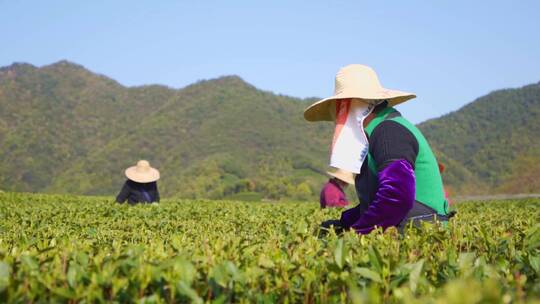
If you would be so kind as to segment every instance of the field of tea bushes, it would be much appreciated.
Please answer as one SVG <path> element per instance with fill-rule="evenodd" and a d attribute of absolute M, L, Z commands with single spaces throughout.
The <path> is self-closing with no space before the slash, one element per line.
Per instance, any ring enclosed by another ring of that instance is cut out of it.
<path fill-rule="evenodd" d="M 432 225 L 410 230 L 403 236 L 393 229 L 364 236 L 348 232 L 341 236 L 333 234 L 318 237 L 318 224 L 324 220 L 338 217 L 339 210 L 319 210 L 316 202 L 258 203 L 229 201 L 167 200 L 157 205 L 126 206 L 114 204 L 111 198 L 9 193 L 0 193 L 0 302 L 17 303 L 101 303 L 106 302 L 129 303 L 229 303 L 326 303 L 330 302 L 375 303 L 515 303 L 540 301 L 540 199 L 507 201 L 465 202 L 456 205 L 457 215 L 447 228 Z"/>

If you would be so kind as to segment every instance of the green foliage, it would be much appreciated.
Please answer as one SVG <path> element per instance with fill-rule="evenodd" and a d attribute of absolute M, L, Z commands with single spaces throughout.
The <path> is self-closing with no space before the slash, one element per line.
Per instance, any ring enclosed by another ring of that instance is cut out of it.
<path fill-rule="evenodd" d="M 124 180 L 123 170 L 140 159 L 147 159 L 162 172 L 159 186 L 163 195 L 190 198 L 223 198 L 246 192 L 258 192 L 263 197 L 273 199 L 290 198 L 303 199 L 316 197 L 325 177 L 319 174 L 326 166 L 327 148 L 331 138 L 331 124 L 310 124 L 303 121 L 302 112 L 308 101 L 260 91 L 237 77 L 231 76 L 200 82 L 179 90 L 158 86 L 126 88 L 111 80 L 92 73 L 77 65 L 63 61 L 40 69 L 23 63 L 0 69 L 0 184 L 10 190 L 21 191 L 87 194 L 112 194 L 118 191 Z"/>
<path fill-rule="evenodd" d="M 426 224 L 420 230 L 410 229 L 404 237 L 392 229 L 363 236 L 348 231 L 341 237 L 331 234 L 322 239 L 317 237 L 318 224 L 323 220 L 338 217 L 338 210 L 320 209 L 316 203 L 274 203 L 191 200 L 167 200 L 158 205 L 115 205 L 109 198 L 7 193 L 0 195 L 0 302 L 119 302 L 123 303 L 226 302 L 251 303 L 255 302 L 360 303 L 469 303 L 532 302 L 540 300 L 540 227 L 537 221 L 540 216 L 540 200 L 476 202 L 461 203 L 456 206 L 458 213 L 447 228 Z"/>
<path fill-rule="evenodd" d="M 523 172 L 523 162 L 536 163 L 540 162 L 540 88 L 540 82 L 517 89 L 509 89 L 496 91 L 478 99 L 459 110 L 436 119 L 430 120 L 419 125 L 420 129 L 439 153 L 439 158 L 446 160 L 447 168 L 444 178 L 449 186 L 462 193 L 487 193 L 496 188 L 507 193 L 519 193 L 538 192 L 540 188 L 527 183 L 516 182 L 516 178 L 521 181 L 525 179 L 520 177 Z M 530 170 L 528 179 L 540 179 L 539 170 Z"/>
<path fill-rule="evenodd" d="M 159 184 L 163 196 L 217 199 L 256 192 L 263 198 L 274 200 L 287 199 L 316 199 L 324 181 L 332 132 L 332 123 L 309 123 L 303 120 L 303 109 L 315 99 L 298 99 L 259 90 L 234 75 L 196 83 L 180 90 L 159 86 L 125 87 L 110 79 L 93 73 L 76 64 L 62 61 L 39 69 L 26 63 L 0 68 L 0 184 L 5 190 L 39 192 L 108 195 L 118 192 L 124 180 L 123 170 L 140 159 L 147 159 L 161 171 L 163 177 Z M 535 84 L 518 89 L 498 91 L 483 97 L 455 112 L 421 124 L 421 128 L 447 169 L 443 177 L 449 189 L 456 193 L 517 192 L 538 192 L 537 183 L 523 182 L 540 180 L 537 169 L 531 169 L 531 164 L 540 163 L 540 123 L 540 84 Z M 526 178 L 522 176 L 523 168 L 527 169 Z"/>

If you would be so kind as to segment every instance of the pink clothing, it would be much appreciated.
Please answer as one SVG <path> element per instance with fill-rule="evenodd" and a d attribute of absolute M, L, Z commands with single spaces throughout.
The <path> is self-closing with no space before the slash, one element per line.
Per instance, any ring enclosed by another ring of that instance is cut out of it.
<path fill-rule="evenodd" d="M 337 182 L 332 179 L 330 179 L 324 186 L 321 191 L 320 196 L 320 204 L 321 208 L 332 207 L 344 207 L 350 204 L 348 201 L 345 194 Z"/>

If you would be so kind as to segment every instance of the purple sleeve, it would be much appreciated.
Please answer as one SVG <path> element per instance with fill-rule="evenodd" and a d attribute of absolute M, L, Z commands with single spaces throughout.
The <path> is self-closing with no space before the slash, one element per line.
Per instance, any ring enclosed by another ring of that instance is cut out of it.
<path fill-rule="evenodd" d="M 366 234 L 370 232 L 377 226 L 385 229 L 391 226 L 395 226 L 399 224 L 413 206 L 415 199 L 415 177 L 413 168 L 407 160 L 395 160 L 378 173 L 379 187 L 373 200 L 366 211 L 353 222 L 349 227 L 353 228 L 357 233 Z"/>
<path fill-rule="evenodd" d="M 361 203 L 354 207 L 346 210 L 342 212 L 340 220 L 341 224 L 344 228 L 350 228 L 360 217 L 362 213 L 361 207 L 364 202 L 361 202 Z"/>

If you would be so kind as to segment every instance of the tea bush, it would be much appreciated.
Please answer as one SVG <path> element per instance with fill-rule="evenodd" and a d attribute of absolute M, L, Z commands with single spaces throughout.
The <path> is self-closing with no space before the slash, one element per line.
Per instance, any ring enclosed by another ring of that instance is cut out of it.
<path fill-rule="evenodd" d="M 361 302 L 420 303 L 489 303 L 534 302 L 540 299 L 540 200 L 465 202 L 455 206 L 458 213 L 446 228 L 427 224 L 420 229 L 411 229 L 401 236 L 394 228 L 362 236 L 349 232 L 339 236 L 332 233 L 323 237 L 318 237 L 318 224 L 324 220 L 339 217 L 339 210 L 319 210 L 318 203 L 292 202 L 285 203 L 193 200 L 167 200 L 157 205 L 128 206 L 115 204 L 110 198 L 8 193 L 0 193 L 0 302 L 159 303 L 189 302 L 290 303 Z"/>

